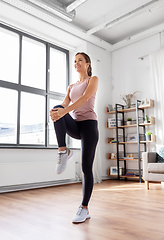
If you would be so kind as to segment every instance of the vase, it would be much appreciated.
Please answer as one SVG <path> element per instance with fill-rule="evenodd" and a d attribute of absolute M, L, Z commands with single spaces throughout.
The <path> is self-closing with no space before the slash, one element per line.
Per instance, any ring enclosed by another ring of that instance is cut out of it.
<path fill-rule="evenodd" d="M 127 121 L 127 125 L 132 125 L 132 121 Z"/>
<path fill-rule="evenodd" d="M 127 108 L 130 108 L 131 106 L 131 99 L 127 99 Z"/>
<path fill-rule="evenodd" d="M 151 141 L 151 135 L 146 135 L 146 141 Z"/>

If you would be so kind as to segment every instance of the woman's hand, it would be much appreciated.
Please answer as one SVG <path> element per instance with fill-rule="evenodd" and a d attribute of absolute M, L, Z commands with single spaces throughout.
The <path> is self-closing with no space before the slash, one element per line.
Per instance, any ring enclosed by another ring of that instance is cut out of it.
<path fill-rule="evenodd" d="M 50 112 L 50 114 L 52 121 L 54 121 L 55 122 L 61 118 L 66 114 L 65 109 L 61 108 L 54 108 L 56 109 L 52 109 Z"/>

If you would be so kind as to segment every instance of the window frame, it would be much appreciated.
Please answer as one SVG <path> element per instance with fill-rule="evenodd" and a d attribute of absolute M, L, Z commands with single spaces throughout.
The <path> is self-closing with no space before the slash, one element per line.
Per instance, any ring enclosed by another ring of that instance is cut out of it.
<path fill-rule="evenodd" d="M 0 143 L 0 148 L 12 148 L 19 149 L 17 148 L 38 149 L 53 149 L 58 147 L 55 145 L 49 145 L 49 99 L 54 99 L 63 101 L 65 94 L 57 92 L 50 91 L 49 87 L 50 87 L 49 71 L 50 65 L 50 48 L 53 48 L 66 54 L 66 86 L 68 87 L 70 81 L 69 80 L 69 51 L 66 49 L 60 47 L 48 42 L 31 35 L 15 29 L 0 23 L 0 27 L 13 32 L 19 35 L 19 63 L 18 80 L 18 84 L 16 83 L 8 82 L 0 79 L 0 87 L 16 90 L 18 93 L 18 97 L 17 118 L 17 133 L 16 144 L 2 143 Z M 21 92 L 25 92 L 30 93 L 37 94 L 45 97 L 45 122 L 44 120 L 45 126 L 45 144 L 20 144 L 20 114 L 21 96 Z M 44 44 L 46 48 L 46 88 L 45 90 L 33 87 L 22 85 L 21 84 L 21 74 L 22 52 L 22 41 L 23 37 L 26 37 L 34 40 Z"/>

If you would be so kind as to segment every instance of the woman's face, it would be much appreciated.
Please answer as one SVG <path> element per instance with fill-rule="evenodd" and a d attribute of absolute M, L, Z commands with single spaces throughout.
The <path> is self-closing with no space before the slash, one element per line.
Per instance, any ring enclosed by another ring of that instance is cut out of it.
<path fill-rule="evenodd" d="M 75 56 L 74 66 L 77 72 L 80 73 L 87 73 L 87 68 L 88 70 L 89 63 L 86 63 L 86 61 L 83 55 L 79 54 Z"/>

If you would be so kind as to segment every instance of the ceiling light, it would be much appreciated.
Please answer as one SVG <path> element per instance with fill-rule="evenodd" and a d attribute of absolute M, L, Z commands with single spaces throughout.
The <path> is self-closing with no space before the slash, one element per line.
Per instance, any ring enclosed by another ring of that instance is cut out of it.
<path fill-rule="evenodd" d="M 62 18 L 67 21 L 72 21 L 75 16 L 75 12 L 74 10 L 68 13 L 67 14 L 66 9 L 63 4 L 59 4 L 61 5 L 55 3 L 50 0 L 42 1 L 44 0 L 29 0 L 27 1 L 31 2 L 36 5 L 58 16 L 58 17 Z"/>
<path fill-rule="evenodd" d="M 75 1 L 71 3 L 71 4 L 66 7 L 66 11 L 67 13 L 70 12 L 75 9 L 83 3 L 87 1 L 88 0 L 75 0 Z"/>

